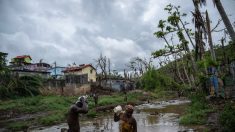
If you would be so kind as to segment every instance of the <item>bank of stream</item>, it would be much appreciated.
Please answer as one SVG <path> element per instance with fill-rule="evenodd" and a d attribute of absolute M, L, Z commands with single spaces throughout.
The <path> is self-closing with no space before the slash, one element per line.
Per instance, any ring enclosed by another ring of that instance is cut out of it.
<path fill-rule="evenodd" d="M 179 120 L 180 116 L 184 113 L 186 106 L 191 102 L 187 100 L 170 100 L 168 101 L 159 101 L 151 103 L 142 104 L 142 105 L 135 106 L 135 111 L 133 115 L 135 118 L 137 122 L 138 126 L 137 128 L 139 132 L 176 132 L 180 131 L 185 132 L 202 131 L 206 127 L 204 126 L 187 126 L 181 125 L 179 124 Z M 81 131 L 84 132 L 118 132 L 118 122 L 114 122 L 113 119 L 113 112 L 109 112 L 104 114 L 104 116 L 92 119 L 85 119 L 80 118 L 81 120 Z M 66 130 L 68 127 L 66 123 L 61 123 L 63 124 L 60 124 L 48 127 L 31 128 L 29 131 L 36 132 L 59 132 L 62 130 Z"/>

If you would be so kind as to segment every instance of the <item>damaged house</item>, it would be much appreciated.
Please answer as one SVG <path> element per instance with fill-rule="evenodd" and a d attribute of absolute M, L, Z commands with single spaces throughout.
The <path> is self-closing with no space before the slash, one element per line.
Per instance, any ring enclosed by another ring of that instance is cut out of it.
<path fill-rule="evenodd" d="M 49 64 L 45 63 L 40 60 L 40 62 L 38 63 L 31 63 L 32 60 L 30 56 L 28 55 L 23 55 L 21 56 L 16 56 L 16 57 L 11 59 L 10 65 L 9 67 L 13 73 L 18 75 L 21 76 L 41 76 L 43 78 L 49 78 L 50 74 L 51 73 L 47 70 L 51 67 Z"/>

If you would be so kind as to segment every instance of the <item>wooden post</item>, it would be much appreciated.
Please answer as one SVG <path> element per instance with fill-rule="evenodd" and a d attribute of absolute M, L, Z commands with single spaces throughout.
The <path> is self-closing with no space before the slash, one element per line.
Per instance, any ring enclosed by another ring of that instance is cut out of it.
<path fill-rule="evenodd" d="M 221 41 L 223 53 L 223 58 L 225 61 L 224 60 L 226 66 L 228 63 L 226 54 L 224 46 L 224 38 L 222 37 Z"/>

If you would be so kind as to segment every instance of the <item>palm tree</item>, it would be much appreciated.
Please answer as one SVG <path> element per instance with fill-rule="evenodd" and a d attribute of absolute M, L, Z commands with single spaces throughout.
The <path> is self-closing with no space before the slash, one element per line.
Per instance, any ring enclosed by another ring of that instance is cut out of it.
<path fill-rule="evenodd" d="M 196 41 L 195 54 L 196 60 L 200 60 L 205 57 L 203 57 L 205 53 L 204 43 L 205 44 L 203 41 L 203 33 L 205 37 L 207 31 L 206 30 L 205 22 L 204 18 L 203 18 L 199 8 L 199 4 L 202 5 L 200 4 L 205 4 L 205 0 L 193 0 L 194 8 L 195 6 L 195 10 L 196 11 L 192 12 L 194 17 L 193 20 L 195 24 L 195 43 Z"/>
<path fill-rule="evenodd" d="M 230 36 L 233 42 L 234 44 L 235 42 L 235 33 L 233 29 L 232 25 L 229 19 L 228 18 L 227 14 L 226 13 L 220 0 L 213 0 L 213 2 L 217 9 L 221 17 L 226 28 L 227 29 Z M 201 4 L 204 4 L 205 6 L 206 1 L 207 0 L 195 0 Z"/>

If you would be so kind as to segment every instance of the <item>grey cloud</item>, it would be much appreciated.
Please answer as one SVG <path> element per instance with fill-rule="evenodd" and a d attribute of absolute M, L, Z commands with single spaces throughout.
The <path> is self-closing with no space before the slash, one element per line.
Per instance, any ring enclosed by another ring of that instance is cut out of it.
<path fill-rule="evenodd" d="M 149 57 L 152 51 L 164 47 L 164 41 L 157 39 L 152 34 L 158 29 L 156 29 L 158 21 L 166 17 L 167 13 L 163 10 L 166 4 L 171 3 L 177 5 L 181 5 L 183 12 L 189 13 L 186 20 L 191 22 L 191 16 L 189 12 L 194 9 L 191 0 L 166 0 L 162 1 L 154 0 L 98 0 L 59 0 L 61 1 L 53 0 L 0 0 L 0 51 L 7 52 L 9 53 L 9 58 L 19 55 L 26 54 L 30 54 L 35 62 L 43 58 L 45 62 L 52 63 L 56 60 L 59 65 L 65 66 L 70 63 L 94 63 L 94 59 L 98 57 L 101 52 L 112 59 L 111 60 L 116 69 L 122 69 L 130 58 L 137 56 L 144 57 Z M 230 16 L 231 21 L 235 20 L 233 7 L 235 6 L 234 0 L 222 0 L 228 14 L 232 14 L 234 16 Z M 218 13 L 211 2 L 209 2 L 206 8 L 210 11 L 214 25 L 218 17 Z"/>

